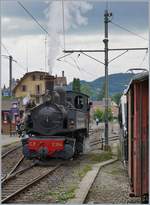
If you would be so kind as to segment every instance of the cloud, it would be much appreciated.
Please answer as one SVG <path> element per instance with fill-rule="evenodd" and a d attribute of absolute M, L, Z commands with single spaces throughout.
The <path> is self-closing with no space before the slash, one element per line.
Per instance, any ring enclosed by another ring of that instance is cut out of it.
<path fill-rule="evenodd" d="M 13 63 L 13 77 L 20 78 L 26 71 L 26 52 L 28 47 L 28 61 L 29 71 L 38 70 L 45 71 L 45 35 L 37 35 L 35 39 L 34 35 L 29 36 L 24 36 L 17 38 L 4 38 L 3 41 L 4 45 L 8 48 L 14 59 L 18 61 L 24 68 L 20 67 L 17 63 Z M 104 65 L 101 64 L 81 54 L 78 58 L 77 52 L 59 61 L 55 60 L 55 65 L 53 68 L 53 74 L 61 75 L 62 70 L 64 70 L 68 82 L 72 81 L 74 77 L 78 77 L 83 80 L 91 81 L 101 76 L 104 76 Z M 127 53 L 111 63 L 110 62 L 109 69 L 109 74 L 114 73 L 122 72 L 126 72 L 129 68 L 136 67 L 143 67 L 148 68 L 148 54 L 146 57 L 145 61 L 143 62 L 145 51 L 129 51 Z M 69 44 L 69 49 L 103 49 L 104 47 L 103 38 L 98 35 L 94 34 L 90 36 L 78 35 L 66 36 L 66 39 Z M 109 44 L 111 48 L 134 47 L 147 47 L 148 43 L 135 37 L 131 35 L 112 35 Z M 7 82 L 8 86 L 9 78 L 9 72 L 8 74 L 9 67 L 8 60 L 2 57 L 2 85 Z M 99 60 L 104 62 L 104 53 L 88 53 Z M 109 52 L 109 59 L 111 59 L 123 52 L 116 51 L 114 52 Z M 7 55 L 6 51 L 2 48 L 2 53 Z M 141 35 L 146 36 L 146 33 L 141 33 Z M 57 57 L 64 55 L 62 52 Z M 48 70 L 48 64 L 47 66 L 47 72 Z"/>
<path fill-rule="evenodd" d="M 45 33 L 40 29 L 38 25 L 37 26 L 33 20 L 29 18 L 25 18 L 11 17 L 12 18 L 7 17 L 3 17 L 1 18 L 2 28 L 2 37 L 10 37 L 8 38 L 14 37 L 18 37 L 26 35 L 33 35 L 31 34 L 37 35 Z M 45 25 L 45 22 L 41 21 L 39 22 L 43 25 Z M 46 26 L 45 27 L 46 29 Z"/>

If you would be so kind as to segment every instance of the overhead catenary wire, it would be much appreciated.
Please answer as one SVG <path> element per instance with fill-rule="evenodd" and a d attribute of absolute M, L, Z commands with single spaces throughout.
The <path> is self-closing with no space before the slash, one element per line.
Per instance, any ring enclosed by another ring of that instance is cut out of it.
<path fill-rule="evenodd" d="M 18 3 L 24 10 L 32 19 L 49 37 L 50 35 L 50 39 L 51 38 L 56 42 L 58 43 L 54 37 L 53 39 L 52 35 L 51 37 L 50 34 L 44 27 L 45 26 L 42 26 L 36 18 L 37 17 L 34 17 L 28 9 L 21 3 L 19 2 L 21 1 L 17 1 Z M 60 44 L 59 46 L 63 51 L 63 48 Z"/>
<path fill-rule="evenodd" d="M 79 65 L 79 61 L 77 64 L 77 60 L 76 60 L 72 57 L 71 57 L 73 60 L 75 64 L 75 65 L 80 72 L 82 72 L 82 71 L 88 74 L 93 76 L 94 77 L 98 77 L 92 74 L 94 73 L 89 72 L 84 68 Z"/>
<path fill-rule="evenodd" d="M 116 23 L 111 20 L 110 23 L 111 23 L 116 26 L 130 33 L 131 34 L 136 36 L 146 41 L 147 41 L 149 40 L 140 35 L 132 31 L 131 31 L 128 29 Z"/>
<path fill-rule="evenodd" d="M 16 63 L 19 65 L 22 70 L 26 71 L 26 69 L 21 63 L 17 61 Z"/>
<path fill-rule="evenodd" d="M 8 55 L 11 56 L 11 55 L 7 47 L 1 42 L 1 46 L 5 49 Z"/>
<path fill-rule="evenodd" d="M 64 51 L 65 49 L 65 43 L 66 45 L 65 38 L 65 17 L 64 12 L 65 14 L 64 7 L 64 0 L 62 0 L 62 23 L 63 29 L 62 27 L 63 31 L 63 39 L 64 43 L 63 41 L 64 45 Z"/>
<path fill-rule="evenodd" d="M 25 8 L 23 4 L 19 1 L 16 2 L 27 12 L 25 13 L 29 13 L 28 14 L 36 23 L 37 24 L 38 24 L 41 29 L 47 34 L 49 34 L 49 33 L 38 21 L 29 11 L 29 10 Z"/>
<path fill-rule="evenodd" d="M 78 65 L 77 67 L 77 63 L 75 63 L 75 58 L 74 61 L 72 56 L 72 60 L 73 60 L 75 64 L 70 63 L 70 62 L 64 59 L 63 62 L 60 58 L 59 61 L 60 61 L 68 64 L 74 68 L 76 69 L 76 67 L 81 74 L 82 71 L 88 74 L 89 75 L 91 75 L 96 78 L 98 76 L 94 75 L 92 74 L 94 73 L 89 72 L 83 68 L 82 68 Z"/>
<path fill-rule="evenodd" d="M 42 26 L 39 22 L 36 17 L 34 17 L 28 9 L 19 1 L 16 2 L 20 5 L 20 8 L 21 6 L 24 10 L 32 19 L 46 34 L 46 35 L 50 36 L 51 39 L 53 39 L 57 44 L 58 42 L 58 40 L 57 42 L 55 38 L 53 38 L 52 34 L 51 37 L 48 31 L 43 27 L 45 26 Z M 64 50 L 62 46 L 60 44 L 59 47 L 63 50 Z M 46 70 L 46 61 L 45 63 L 45 72 Z M 45 61 L 46 59 L 46 53 L 45 54 Z M 46 47 L 45 49 L 45 53 L 46 51 Z M 46 41 L 45 39 L 45 43 L 46 44 Z M 65 33 L 65 28 L 64 31 Z M 45 47 L 47 46 L 45 45 Z M 65 46 L 65 43 L 64 44 Z"/>
<path fill-rule="evenodd" d="M 139 67 L 143 64 L 146 59 L 146 58 L 148 55 L 148 49 L 145 53 L 143 58 L 140 64 L 139 63 Z"/>
<path fill-rule="evenodd" d="M 4 43 L 1 42 L 2 47 L 7 51 L 8 57 L 11 56 L 12 56 L 12 55 L 9 50 L 4 44 Z M 17 64 L 24 70 L 26 70 L 26 68 L 19 62 L 18 61 L 18 60 L 13 59 L 13 61 Z M 3 54 L 2 56 L 4 56 Z"/>

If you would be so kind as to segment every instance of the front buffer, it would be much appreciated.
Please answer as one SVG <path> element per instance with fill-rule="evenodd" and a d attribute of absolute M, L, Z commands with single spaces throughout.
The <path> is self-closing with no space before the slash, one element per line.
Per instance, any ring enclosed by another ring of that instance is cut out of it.
<path fill-rule="evenodd" d="M 58 135 L 56 140 L 56 135 L 55 138 L 51 136 L 52 137 L 44 139 L 42 138 L 30 138 L 22 139 L 23 149 L 23 156 L 24 154 L 25 158 L 30 159 L 36 158 L 38 159 L 55 158 L 69 159 L 73 157 L 74 153 L 74 150 L 71 144 L 66 143 L 65 139 L 61 137 L 59 139 Z"/>

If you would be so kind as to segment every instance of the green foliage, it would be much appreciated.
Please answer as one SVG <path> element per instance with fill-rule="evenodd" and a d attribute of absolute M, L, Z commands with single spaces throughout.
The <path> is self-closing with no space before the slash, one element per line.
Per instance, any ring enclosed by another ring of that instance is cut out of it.
<path fill-rule="evenodd" d="M 112 159 L 112 152 L 110 151 L 105 152 L 107 151 L 97 154 L 99 153 L 92 153 L 89 157 L 91 161 L 98 162 L 106 161 L 107 160 Z"/>
<path fill-rule="evenodd" d="M 49 194 L 50 195 L 55 197 L 56 199 L 57 200 L 62 203 L 65 202 L 70 199 L 75 197 L 75 193 L 76 187 L 70 187 L 67 191 L 61 190 L 63 191 L 56 191 L 54 192 L 50 191 Z"/>
<path fill-rule="evenodd" d="M 80 88 L 82 88 L 80 90 L 82 91 L 80 92 L 89 96 L 93 95 L 92 94 L 92 91 L 90 86 L 87 84 L 82 84 Z"/>
<path fill-rule="evenodd" d="M 99 122 L 103 122 L 104 120 L 104 112 L 97 108 L 94 113 L 94 119 L 95 121 L 97 117 L 99 121 Z"/>
<path fill-rule="evenodd" d="M 94 113 L 94 117 L 93 115 L 95 121 L 97 117 L 99 120 L 99 122 L 104 122 L 105 120 L 105 111 L 103 111 L 98 108 L 97 108 Z M 108 120 L 111 121 L 113 120 L 113 115 L 110 107 L 108 110 Z"/>
<path fill-rule="evenodd" d="M 10 100 L 14 98 L 13 96 L 2 96 L 2 100 Z"/>
<path fill-rule="evenodd" d="M 108 120 L 111 121 L 113 120 L 113 115 L 111 109 L 112 108 L 108 108 Z M 104 115 L 105 117 L 105 113 L 104 111 Z"/>
<path fill-rule="evenodd" d="M 117 156 L 118 160 L 121 160 L 122 155 L 121 152 L 121 148 L 119 144 L 118 143 L 117 150 Z"/>
<path fill-rule="evenodd" d="M 112 100 L 118 105 L 119 105 L 119 103 L 122 93 L 117 93 L 112 96 Z"/>
<path fill-rule="evenodd" d="M 76 92 L 80 92 L 80 79 L 73 78 L 75 79 L 73 79 L 72 90 Z"/>
<path fill-rule="evenodd" d="M 79 177 L 82 178 L 85 176 L 88 171 L 92 170 L 92 167 L 90 165 L 86 165 L 83 169 L 83 170 L 78 173 Z"/>
<path fill-rule="evenodd" d="M 133 74 L 129 73 L 119 73 L 115 74 L 110 74 L 109 77 L 109 96 L 111 96 L 117 93 L 122 93 L 125 87 L 130 81 L 133 76 Z M 91 88 L 92 94 L 90 96 L 92 100 L 97 100 L 101 99 L 104 94 L 102 96 L 100 94 L 103 89 L 103 93 L 104 93 L 104 86 L 105 76 L 98 78 L 90 82 L 82 81 L 81 80 L 81 85 L 83 84 L 87 84 Z M 68 90 L 71 90 L 72 86 L 72 84 L 71 82 L 68 86 Z"/>

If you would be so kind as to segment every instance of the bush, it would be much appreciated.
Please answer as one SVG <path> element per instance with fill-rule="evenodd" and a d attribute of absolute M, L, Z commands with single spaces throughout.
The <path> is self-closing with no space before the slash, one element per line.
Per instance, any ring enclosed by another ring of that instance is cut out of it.
<path fill-rule="evenodd" d="M 94 119 L 95 121 L 97 117 L 99 121 L 100 122 L 104 122 L 105 120 L 105 111 L 102 111 L 98 108 L 97 108 L 94 113 Z M 113 120 L 113 115 L 110 107 L 108 110 L 108 120 L 111 121 Z"/>
<path fill-rule="evenodd" d="M 103 116 L 104 118 L 103 114 L 104 115 L 103 111 L 101 111 L 101 110 L 97 108 L 94 113 L 94 119 L 95 121 L 97 117 L 98 118 L 99 122 L 103 122 Z"/>

